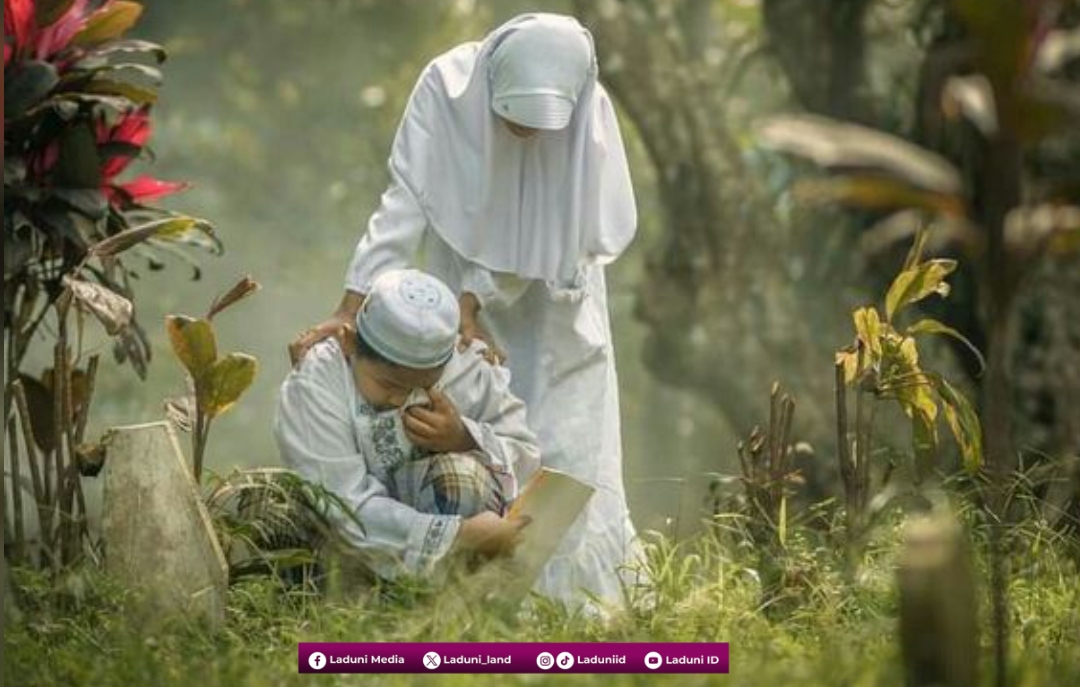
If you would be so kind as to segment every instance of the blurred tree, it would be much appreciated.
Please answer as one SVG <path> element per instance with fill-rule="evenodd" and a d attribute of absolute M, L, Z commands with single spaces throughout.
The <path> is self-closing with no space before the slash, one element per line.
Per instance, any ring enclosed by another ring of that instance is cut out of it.
<path fill-rule="evenodd" d="M 639 288 L 636 315 L 649 327 L 645 347 L 646 365 L 661 381 L 693 391 L 717 406 L 739 433 L 746 433 L 768 413 L 767 392 L 774 379 L 782 379 L 795 399 L 820 399 L 803 404 L 793 435 L 823 449 L 835 445 L 830 413 L 832 348 L 845 337 L 846 313 L 827 300 L 812 295 L 847 290 L 850 260 L 844 256 L 842 237 L 793 233 L 790 208 L 778 194 L 788 184 L 781 167 L 769 168 L 747 141 L 753 117 L 778 106 L 785 96 L 779 74 L 762 56 L 760 13 L 755 3 L 690 0 L 679 2 L 576 2 L 576 12 L 595 34 L 604 82 L 634 125 L 655 171 L 663 228 L 647 251 L 645 276 Z"/>
<path fill-rule="evenodd" d="M 943 118 L 941 94 L 956 108 L 969 107 L 962 80 L 943 90 L 948 79 L 970 73 L 980 46 L 941 0 L 874 2 L 870 0 L 692 0 L 590 3 L 579 0 L 575 8 L 595 32 L 606 84 L 634 124 L 655 167 L 665 225 L 661 241 L 649 251 L 647 276 L 639 295 L 638 315 L 651 328 L 646 363 L 663 380 L 695 391 L 718 405 L 741 431 L 765 414 L 760 391 L 776 377 L 788 382 L 795 398 L 810 398 L 795 434 L 830 449 L 834 443 L 825 435 L 828 379 L 816 373 L 838 324 L 836 303 L 815 296 L 836 293 L 849 297 L 839 284 L 846 278 L 877 291 L 878 273 L 889 274 L 901 258 L 894 238 L 913 235 L 912 225 L 877 208 L 861 208 L 859 244 L 850 231 L 830 231 L 840 247 L 818 232 L 794 235 L 790 214 L 774 193 L 787 182 L 767 177 L 745 135 L 745 96 L 757 57 L 766 51 L 779 71 L 795 100 L 812 112 L 866 123 L 927 144 L 958 163 L 974 217 L 992 236 L 1001 237 L 1008 213 L 1025 199 L 1075 203 L 1080 172 L 1080 150 L 1074 138 L 1056 136 L 1027 144 L 1017 136 L 985 137 L 971 119 Z M 1064 306 L 1056 300 L 1071 269 L 1041 268 L 1037 289 L 1024 298 L 1020 347 L 1011 344 L 1015 331 L 997 332 L 995 376 L 1015 369 L 1025 395 L 987 419 L 991 432 L 1007 432 L 1011 412 L 1026 409 L 1018 446 L 1057 455 L 1078 451 L 1080 443 L 1068 418 L 1073 389 L 1080 387 L 1075 364 L 1060 363 L 1051 371 L 1045 361 L 1077 360 L 1080 355 L 1076 326 L 1050 317 Z M 992 302 L 1010 307 L 1017 275 L 1002 267 L 1000 238 L 991 239 L 983 270 L 1000 278 L 984 279 L 971 260 L 963 262 L 952 299 L 930 306 L 930 314 L 950 323 L 982 349 L 989 343 L 985 308 Z M 1025 3 L 1041 12 L 1037 32 L 1077 27 L 1078 2 Z M 1061 57 L 1060 72 L 1076 84 L 1078 61 Z M 815 214 L 808 223 L 848 225 L 834 214 Z M 1006 54 L 1014 34 L 1002 30 L 993 50 Z M 958 252 L 959 245 L 936 241 L 931 249 L 946 254 Z M 1003 444 L 1006 467 L 1017 464 L 1011 441 Z M 973 381 L 979 372 L 968 355 L 960 357 Z M 750 37 L 733 35 L 731 27 L 743 21 Z M 758 98 L 749 107 L 762 113 L 770 103 Z M 1068 55 L 1070 42 L 1062 36 L 1057 54 Z M 898 35 L 907 43 L 899 49 L 888 42 Z M 912 55 L 922 65 L 907 70 Z M 1001 386 L 996 376 L 982 388 Z M 1016 112 L 1020 120 L 1039 115 Z M 982 295 L 984 288 L 1004 290 Z"/>
<path fill-rule="evenodd" d="M 865 99 L 866 35 L 863 29 L 865 16 L 873 0 L 762 0 L 762 18 L 770 41 L 769 48 L 776 57 L 789 80 L 796 99 L 808 110 L 859 122 L 868 118 Z"/>

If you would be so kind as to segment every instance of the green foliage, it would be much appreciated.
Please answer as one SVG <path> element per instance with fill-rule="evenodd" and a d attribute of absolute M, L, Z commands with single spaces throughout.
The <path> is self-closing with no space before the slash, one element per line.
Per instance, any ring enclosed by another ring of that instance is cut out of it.
<path fill-rule="evenodd" d="M 181 315 L 166 316 L 166 327 L 173 352 L 189 374 L 193 394 L 182 399 L 168 402 L 170 415 L 179 427 L 192 430 L 193 454 L 193 471 L 197 483 L 201 480 L 205 450 L 213 420 L 230 409 L 253 383 L 259 364 L 254 357 L 244 353 L 233 352 L 219 357 L 215 331 L 212 322 L 213 317 L 258 290 L 260 286 L 249 277 L 244 277 L 228 291 L 214 300 L 205 318 L 197 319 Z"/>
<path fill-rule="evenodd" d="M 903 674 L 895 642 L 897 601 L 893 582 L 900 523 L 894 520 L 871 540 L 856 587 L 849 586 L 839 573 L 843 563 L 829 533 L 802 528 L 791 537 L 786 592 L 793 601 L 790 614 L 770 620 L 763 615 L 754 552 L 733 542 L 723 546 L 710 536 L 677 544 L 657 535 L 647 546 L 648 571 L 657 582 L 640 592 L 629 611 L 605 621 L 573 613 L 549 603 L 540 603 L 526 616 L 497 609 L 463 605 L 452 590 L 419 594 L 374 587 L 348 603 L 323 600 L 304 589 L 285 589 L 272 578 L 253 579 L 235 585 L 229 590 L 226 626 L 216 635 L 178 620 L 149 633 L 128 623 L 124 592 L 94 573 L 86 575 L 81 596 L 56 591 L 46 578 L 16 569 L 15 580 L 27 621 L 5 631 L 5 682 L 33 687 L 61 684 L 119 687 L 133 685 L 309 685 L 314 678 L 296 673 L 296 644 L 301 641 L 730 641 L 733 668 L 720 682 L 734 686 L 772 684 L 800 686 L 902 684 Z M 1080 589 L 1075 585 L 1076 563 L 1047 528 L 1032 519 L 1014 530 L 1012 545 L 1024 567 L 1014 583 L 1011 613 L 1016 623 L 1014 677 L 1023 685 L 1066 685 L 1080 682 L 1080 656 L 1074 639 L 1080 626 Z M 532 675 L 444 675 L 439 683 L 475 685 L 544 684 L 549 678 Z M 576 675 L 574 685 L 640 685 L 641 675 Z M 653 675 L 647 684 L 716 685 L 715 675 Z M 373 679 L 388 685 L 431 684 L 430 675 L 383 675 Z M 973 538 L 979 553 L 986 548 L 986 525 L 975 525 Z M 356 677 L 324 676 L 319 682 L 354 685 Z M 976 595 L 985 604 L 984 587 Z"/>
<path fill-rule="evenodd" d="M 166 327 L 174 353 L 195 381 L 206 380 L 212 367 L 217 359 L 216 337 L 211 324 L 208 320 L 191 318 L 186 316 L 174 315 L 166 318 Z"/>
<path fill-rule="evenodd" d="M 922 260 L 926 231 L 921 230 L 902 271 L 895 277 L 886 294 L 883 314 L 873 307 L 857 308 L 853 314 L 856 341 L 836 353 L 836 365 L 843 370 L 843 383 L 858 390 L 873 393 L 876 397 L 896 401 L 912 423 L 913 445 L 918 471 L 923 474 L 935 460 L 939 442 L 937 430 L 938 419 L 942 413 L 962 453 L 965 470 L 974 473 L 982 464 L 982 432 L 978 418 L 967 398 L 939 374 L 922 369 L 916 337 L 943 335 L 959 339 L 982 361 L 977 349 L 954 329 L 933 319 L 923 318 L 904 328 L 898 328 L 894 321 L 907 309 L 934 295 L 947 296 L 950 288 L 945 278 L 956 268 L 956 261 L 941 259 Z"/>
<path fill-rule="evenodd" d="M 333 492 L 305 480 L 290 470 L 279 468 L 254 468 L 234 471 L 224 477 L 212 479 L 212 488 L 205 501 L 230 569 L 230 580 L 234 582 L 247 576 L 271 573 L 286 574 L 297 569 L 310 587 L 310 573 L 327 544 L 337 541 L 336 530 L 328 515 L 334 510 L 351 517 L 362 532 L 362 525 Z"/>
<path fill-rule="evenodd" d="M 168 250 L 168 243 L 196 243 L 221 251 L 208 222 L 152 206 L 154 200 L 183 189 L 185 185 L 143 177 L 123 182 L 121 175 L 147 148 L 151 130 L 150 112 L 163 76 L 155 64 L 165 60 L 165 50 L 150 42 L 123 38 L 141 17 L 142 4 L 121 0 L 101 4 L 39 1 L 7 6 L 12 34 L 5 30 L 5 203 L 5 290 L 46 293 L 48 307 L 61 296 L 61 279 L 73 276 L 130 300 L 133 296 L 120 253 L 138 243 L 147 256 L 156 245 Z M 132 316 L 119 328 L 106 327 L 141 377 L 149 351 Z M 14 329 L 21 338 L 29 338 L 34 331 L 19 331 L 11 299 L 5 299 L 5 331 Z M 26 347 L 15 346 L 14 360 L 20 363 Z M 116 239 L 123 234 L 122 247 Z"/>
<path fill-rule="evenodd" d="M 125 262 L 127 250 L 136 249 L 154 263 L 154 249 L 175 250 L 177 244 L 195 244 L 220 253 L 221 246 L 208 222 L 154 206 L 157 199 L 184 189 L 187 185 L 145 177 L 122 179 L 130 164 L 148 151 L 152 111 L 163 76 L 157 66 L 166 58 L 163 48 L 149 42 L 122 38 L 141 16 L 143 5 L 128 1 L 13 0 L 5 2 L 4 113 L 4 320 L 6 380 L 4 414 L 11 442 L 12 478 L 3 484 L 12 497 L 16 557 L 50 562 L 56 571 L 83 556 L 88 530 L 80 472 L 93 470 L 87 457 L 101 451 L 84 440 L 99 356 L 94 352 L 82 363 L 86 314 L 97 320 L 113 342 L 116 360 L 128 363 L 144 379 L 150 357 L 149 340 L 137 321 L 131 284 L 136 275 Z M 23 490 L 34 498 L 40 552 L 29 551 L 25 540 Z M 24 359 L 51 360 L 51 366 L 36 375 L 23 370 Z M 55 342 L 50 356 L 46 350 L 45 330 Z M 30 472 L 29 486 L 25 488 L 19 472 Z M 29 356 L 36 347 L 45 355 Z"/>

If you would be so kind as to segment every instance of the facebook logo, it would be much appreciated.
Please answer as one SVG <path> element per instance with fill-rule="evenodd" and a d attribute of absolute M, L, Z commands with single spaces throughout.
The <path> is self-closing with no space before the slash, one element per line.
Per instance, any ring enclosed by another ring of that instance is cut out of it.
<path fill-rule="evenodd" d="M 308 662 L 311 668 L 316 670 L 320 670 L 327 664 L 327 660 L 324 654 L 320 652 L 314 652 L 309 655 Z"/>

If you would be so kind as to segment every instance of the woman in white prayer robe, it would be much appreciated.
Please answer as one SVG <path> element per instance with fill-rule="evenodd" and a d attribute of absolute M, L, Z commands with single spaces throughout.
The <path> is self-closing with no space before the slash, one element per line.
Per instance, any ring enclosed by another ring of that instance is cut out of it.
<path fill-rule="evenodd" d="M 612 103 L 597 79 L 597 65 L 591 35 L 574 18 L 549 14 L 528 14 L 510 20 L 481 41 L 459 45 L 429 62 L 416 84 L 394 140 L 389 164 L 390 182 L 357 247 L 347 273 L 345 298 L 332 318 L 302 335 L 293 345 L 294 354 L 350 322 L 375 277 L 387 269 L 420 264 L 455 289 L 461 302 L 463 339 L 481 338 L 496 343 L 511 371 L 511 389 L 526 402 L 529 425 L 538 435 L 543 465 L 562 470 L 597 488 L 593 498 L 540 576 L 535 591 L 577 606 L 592 597 L 618 607 L 639 551 L 623 487 L 618 388 L 603 269 L 630 244 L 636 229 L 636 208 L 624 149 Z"/>

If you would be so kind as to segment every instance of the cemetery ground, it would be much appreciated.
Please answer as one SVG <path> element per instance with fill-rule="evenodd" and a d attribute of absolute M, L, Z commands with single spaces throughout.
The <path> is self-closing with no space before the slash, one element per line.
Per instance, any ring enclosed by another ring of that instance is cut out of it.
<path fill-rule="evenodd" d="M 737 521 L 678 544 L 661 535 L 649 535 L 648 564 L 652 584 L 639 591 L 629 611 L 604 623 L 540 604 L 529 617 L 488 608 L 465 606 L 453 592 L 398 586 L 336 600 L 263 577 L 231 585 L 227 597 L 226 622 L 213 632 L 194 620 L 172 619 L 147 625 L 134 621 L 132 596 L 92 567 L 75 568 L 55 580 L 24 568 L 13 571 L 23 617 L 5 630 L 4 684 L 24 686 L 89 685 L 100 687 L 151 685 L 433 684 L 431 675 L 298 675 L 298 641 L 384 642 L 407 641 L 727 641 L 732 646 L 730 675 L 576 675 L 573 684 L 786 685 L 900 685 L 905 681 L 898 632 L 897 556 L 901 548 L 901 519 L 898 515 L 876 526 L 854 569 L 848 567 L 835 530 L 793 526 L 779 556 L 782 585 L 767 599 L 763 591 L 760 550 L 745 541 Z M 1034 518 L 1013 525 L 1003 539 L 1009 560 L 1010 684 L 1019 687 L 1080 685 L 1080 590 L 1075 542 Z M 964 515 L 974 559 L 980 652 L 980 684 L 992 684 L 991 633 L 986 564 L 988 528 L 978 515 Z M 440 675 L 438 684 L 467 685 L 541 684 L 566 679 L 551 675 L 460 675 Z"/>

